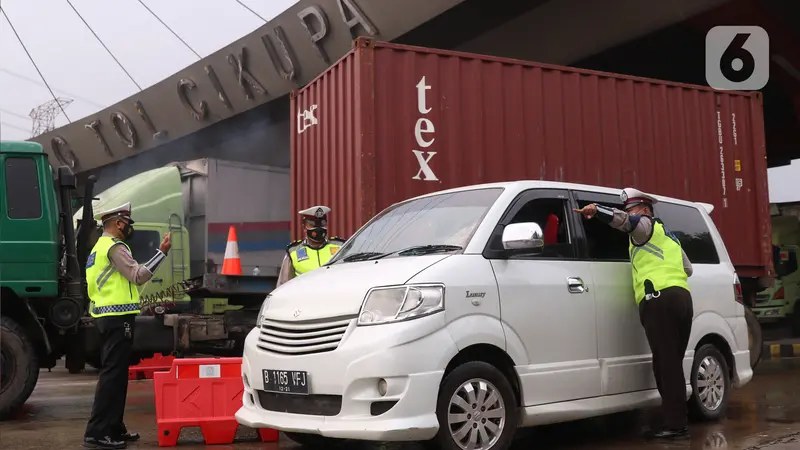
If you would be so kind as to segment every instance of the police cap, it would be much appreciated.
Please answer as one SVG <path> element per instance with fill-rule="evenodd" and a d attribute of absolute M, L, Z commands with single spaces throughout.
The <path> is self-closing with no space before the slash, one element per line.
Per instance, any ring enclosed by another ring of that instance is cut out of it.
<path fill-rule="evenodd" d="M 318 220 L 326 219 L 327 215 L 331 210 L 329 207 L 320 205 L 318 206 L 314 206 L 298 212 L 303 218 L 303 219 Z"/>
<path fill-rule="evenodd" d="M 630 188 L 624 188 L 620 196 L 625 209 L 628 210 L 635 206 L 642 204 L 646 204 L 651 206 L 657 203 L 657 199 L 652 196 L 637 189 L 628 187 Z"/>
<path fill-rule="evenodd" d="M 134 222 L 131 217 L 131 204 L 132 203 L 128 202 L 124 204 L 112 209 L 96 213 L 94 216 L 95 220 L 98 220 L 104 223 L 109 220 L 116 218 L 122 218 L 127 220 L 131 224 L 135 223 Z"/>

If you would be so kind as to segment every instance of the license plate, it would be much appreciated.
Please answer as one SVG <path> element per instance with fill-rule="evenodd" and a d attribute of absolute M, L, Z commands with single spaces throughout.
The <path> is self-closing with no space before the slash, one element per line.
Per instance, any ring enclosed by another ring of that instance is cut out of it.
<path fill-rule="evenodd" d="M 264 369 L 262 371 L 264 387 L 264 391 L 273 392 L 297 394 L 308 395 L 309 393 L 307 372 L 303 371 L 277 370 Z"/>

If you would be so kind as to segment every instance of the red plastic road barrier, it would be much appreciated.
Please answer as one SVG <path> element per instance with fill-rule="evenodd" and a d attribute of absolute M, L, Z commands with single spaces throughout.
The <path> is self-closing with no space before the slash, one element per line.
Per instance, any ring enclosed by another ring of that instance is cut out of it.
<path fill-rule="evenodd" d="M 169 372 L 157 372 L 154 376 L 154 385 L 159 446 L 176 446 L 182 427 L 200 427 L 206 444 L 232 444 L 239 425 L 234 416 L 235 412 L 242 407 L 243 385 L 241 374 L 241 358 L 198 358 L 196 359 L 175 359 Z M 258 429 L 259 435 L 263 442 L 278 442 L 278 431 L 271 429 Z"/>
<path fill-rule="evenodd" d="M 171 370 L 172 363 L 175 358 L 174 356 L 164 356 L 157 354 L 151 358 L 143 359 L 136 365 L 129 367 L 129 380 L 153 379 L 154 373 L 163 371 L 165 372 Z"/>

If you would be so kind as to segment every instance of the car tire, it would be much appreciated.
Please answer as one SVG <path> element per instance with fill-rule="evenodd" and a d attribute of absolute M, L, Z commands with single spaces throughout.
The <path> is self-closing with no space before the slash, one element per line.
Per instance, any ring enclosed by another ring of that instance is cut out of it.
<path fill-rule="evenodd" d="M 326 437 L 319 435 L 291 432 L 285 432 L 284 434 L 296 443 L 302 445 L 300 446 L 311 448 L 315 450 L 319 449 L 338 448 L 342 447 L 345 441 L 345 440 Z"/>
<path fill-rule="evenodd" d="M 518 424 L 517 400 L 510 382 L 502 372 L 490 364 L 479 361 L 472 361 L 459 366 L 446 376 L 440 387 L 436 412 L 439 424 L 439 430 L 433 441 L 441 450 L 461 450 L 462 448 L 456 440 L 467 441 L 474 436 L 479 440 L 488 438 L 488 442 L 481 442 L 475 448 L 479 450 L 506 450 L 511 446 Z M 451 414 L 456 420 L 451 426 L 450 421 Z M 489 417 L 483 417 L 488 412 L 492 412 Z M 474 391 L 484 389 L 484 393 Z"/>
<path fill-rule="evenodd" d="M 725 414 L 731 393 L 731 382 L 728 364 L 724 356 L 717 347 L 712 344 L 704 344 L 695 354 L 691 372 L 691 379 L 692 395 L 688 402 L 689 411 L 693 419 L 701 421 L 710 421 L 719 419 Z"/>
<path fill-rule="evenodd" d="M 0 322 L 0 358 L 2 358 L 2 366 L 0 376 L 0 418 L 5 418 L 17 411 L 27 400 L 33 391 L 39 376 L 39 367 L 36 349 L 24 329 L 9 317 L 1 317 Z"/>
<path fill-rule="evenodd" d="M 751 369 L 755 370 L 756 367 L 760 361 L 763 350 L 763 340 L 762 329 L 756 315 L 749 307 L 745 307 L 745 318 L 747 326 L 749 344 L 750 360 Z"/>

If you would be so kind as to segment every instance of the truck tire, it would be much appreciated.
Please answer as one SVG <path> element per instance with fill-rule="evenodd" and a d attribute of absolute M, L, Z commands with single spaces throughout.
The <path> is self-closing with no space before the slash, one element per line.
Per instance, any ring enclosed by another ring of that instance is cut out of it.
<path fill-rule="evenodd" d="M 481 438 L 488 437 L 488 442 L 480 442 L 482 450 L 508 450 L 516 432 L 519 417 L 516 397 L 510 382 L 502 372 L 492 365 L 481 361 L 471 361 L 458 366 L 443 379 L 438 395 L 436 413 L 439 424 L 439 430 L 433 441 L 443 450 L 460 450 L 465 447 L 464 441 L 471 439 L 474 432 Z M 482 387 L 486 392 L 478 396 L 475 391 Z"/>
<path fill-rule="evenodd" d="M 23 328 L 9 317 L 1 317 L 0 322 L 0 417 L 4 418 L 14 413 L 25 403 L 33 391 L 39 376 L 39 367 L 36 349 Z"/>
<path fill-rule="evenodd" d="M 86 365 L 86 356 L 84 352 L 82 343 L 73 338 L 68 344 L 68 348 L 65 357 L 65 366 L 70 374 L 78 374 L 82 372 Z"/>
<path fill-rule="evenodd" d="M 100 355 L 98 354 L 89 354 L 91 355 L 87 355 L 87 364 L 95 369 L 99 369 L 101 368 Z"/>
<path fill-rule="evenodd" d="M 731 384 L 729 367 L 725 358 L 719 349 L 712 344 L 704 344 L 695 354 L 691 372 L 691 379 L 692 395 L 688 402 L 689 412 L 693 418 L 702 421 L 716 420 L 724 416 L 731 394 Z"/>
<path fill-rule="evenodd" d="M 745 317 L 747 325 L 751 368 L 754 370 L 760 361 L 763 349 L 763 336 L 761 327 L 756 315 L 749 307 L 745 307 Z"/>

